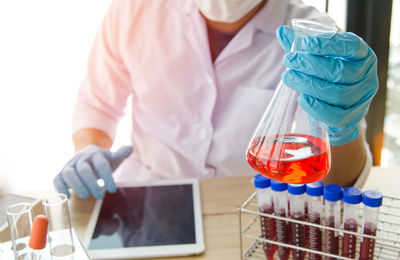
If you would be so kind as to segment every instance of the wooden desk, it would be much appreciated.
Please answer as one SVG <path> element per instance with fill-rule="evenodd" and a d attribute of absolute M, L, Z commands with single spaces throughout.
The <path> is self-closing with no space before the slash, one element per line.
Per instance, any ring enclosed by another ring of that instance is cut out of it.
<path fill-rule="evenodd" d="M 240 259 L 240 250 L 238 212 L 240 206 L 254 191 L 251 181 L 251 177 L 238 177 L 234 178 L 204 179 L 200 180 L 200 186 L 202 206 L 205 243 L 206 250 L 202 256 L 191 257 L 167 258 L 170 259 L 182 260 L 189 259 L 207 259 L 211 260 L 232 259 Z M 83 200 L 75 196 L 70 201 L 72 224 L 81 238 L 83 238 L 95 201 L 95 199 Z"/>
<path fill-rule="evenodd" d="M 204 254 L 200 256 L 192 257 L 168 258 L 177 260 L 194 259 L 206 259 L 211 260 L 232 259 L 240 259 L 240 250 L 238 208 L 254 191 L 251 181 L 251 177 L 237 177 L 235 178 L 229 178 L 207 179 L 200 180 L 200 185 L 203 215 L 204 234 L 206 250 Z M 392 168 L 386 168 L 374 167 L 363 189 L 376 189 L 381 191 L 386 195 L 391 195 L 400 196 L 400 167 Z M 83 238 L 95 201 L 94 199 L 83 200 L 73 195 L 70 201 L 72 224 L 81 238 Z M 27 193 L 33 195 L 40 196 L 49 195 L 43 192 L 35 193 Z"/>

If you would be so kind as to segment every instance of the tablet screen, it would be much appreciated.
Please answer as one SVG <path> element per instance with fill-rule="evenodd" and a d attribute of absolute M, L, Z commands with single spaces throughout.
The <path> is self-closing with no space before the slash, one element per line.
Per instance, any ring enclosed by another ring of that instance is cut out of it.
<path fill-rule="evenodd" d="M 193 203 L 193 193 L 191 184 L 179 184 L 174 185 L 139 187 L 126 187 L 118 188 L 117 192 L 113 194 L 107 194 L 103 201 L 95 227 L 88 248 L 89 250 L 102 249 L 108 249 L 132 247 L 169 245 L 190 244 L 196 243 L 195 225 Z"/>

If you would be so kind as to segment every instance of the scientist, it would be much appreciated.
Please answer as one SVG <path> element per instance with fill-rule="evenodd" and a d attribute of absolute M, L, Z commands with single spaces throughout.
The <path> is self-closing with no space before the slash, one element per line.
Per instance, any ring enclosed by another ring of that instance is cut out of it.
<path fill-rule="evenodd" d="M 289 52 L 294 36 L 289 24 L 292 18 L 303 18 L 332 23 L 331 18 L 295 0 L 115 0 L 109 8 L 96 37 L 89 57 L 87 76 L 80 89 L 73 116 L 73 139 L 77 153 L 54 179 L 55 188 L 60 192 L 70 195 L 69 190 L 73 190 L 79 197 L 86 198 L 91 195 L 103 199 L 104 191 L 97 183 L 98 178 L 104 179 L 106 192 L 116 192 L 115 182 L 138 181 L 163 178 L 203 177 L 207 178 L 256 174 L 245 159 L 246 147 L 281 77 L 285 84 L 301 93 L 299 102 L 306 112 L 329 126 L 332 157 L 332 167 L 324 182 L 361 186 L 371 167 L 371 157 L 363 135 L 362 121 L 378 88 L 376 57 L 370 47 L 359 37 L 351 33 L 339 33 L 329 37 L 311 37 L 304 41 L 302 52 Z M 118 121 L 123 115 L 126 103 L 130 101 L 131 137 L 132 145 L 113 152 L 109 151 L 114 139 Z"/>

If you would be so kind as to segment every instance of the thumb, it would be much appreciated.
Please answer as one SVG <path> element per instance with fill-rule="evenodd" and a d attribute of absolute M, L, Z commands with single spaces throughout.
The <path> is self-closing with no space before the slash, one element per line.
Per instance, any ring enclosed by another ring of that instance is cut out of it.
<path fill-rule="evenodd" d="M 123 146 L 120 148 L 115 152 L 111 153 L 110 158 L 110 164 L 112 171 L 112 172 L 117 169 L 124 159 L 128 157 L 132 152 L 132 146 Z"/>
<path fill-rule="evenodd" d="M 292 44 L 294 40 L 294 32 L 292 28 L 288 26 L 282 25 L 284 26 L 280 26 L 276 32 L 276 36 L 279 43 L 285 52 L 289 52 L 291 49 Z"/>
<path fill-rule="evenodd" d="M 122 160 L 129 156 L 132 152 L 132 146 L 123 146 L 120 148 L 115 152 L 111 154 L 111 160 L 115 160 L 117 161 Z"/>

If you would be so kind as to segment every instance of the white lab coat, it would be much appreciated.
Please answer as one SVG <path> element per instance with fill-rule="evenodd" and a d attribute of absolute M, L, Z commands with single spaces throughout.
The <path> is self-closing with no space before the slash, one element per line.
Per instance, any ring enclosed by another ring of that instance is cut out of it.
<path fill-rule="evenodd" d="M 120 167 L 115 174 L 116 182 L 165 178 L 242 176 L 256 173 L 247 163 L 245 153 L 250 137 L 268 104 L 285 68 L 282 59 L 284 53 L 276 39 L 275 33 L 279 26 L 290 24 L 291 18 L 305 18 L 332 23 L 331 18 L 311 7 L 306 7 L 298 0 L 271 0 L 238 32 L 212 64 L 210 55 L 205 22 L 192 0 L 146 0 L 140 1 L 116 0 L 109 9 L 94 43 L 89 60 L 87 77 L 80 90 L 73 117 L 73 132 L 86 128 L 101 129 L 113 139 L 118 121 L 122 115 L 128 96 L 132 96 L 131 112 L 133 153 Z M 365 166 L 368 172 L 371 161 Z"/>

